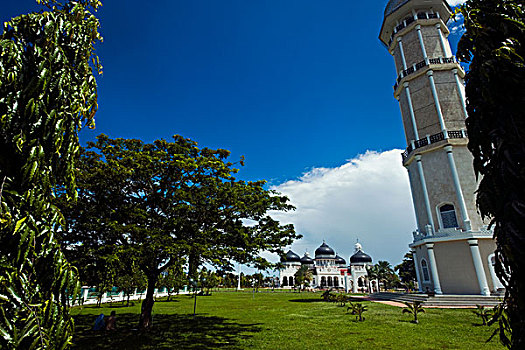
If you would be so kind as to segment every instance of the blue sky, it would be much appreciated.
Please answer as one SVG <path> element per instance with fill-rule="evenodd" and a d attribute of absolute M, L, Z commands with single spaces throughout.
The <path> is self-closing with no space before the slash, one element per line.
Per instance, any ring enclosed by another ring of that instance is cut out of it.
<path fill-rule="evenodd" d="M 293 222 L 306 212 L 300 205 L 294 217 L 281 218 L 297 225 L 306 238 L 293 249 L 313 252 L 322 237 L 339 245 L 342 256 L 348 257 L 357 238 L 378 258 L 398 262 L 406 251 L 414 222 L 407 182 L 398 176 L 402 171 L 398 155 L 380 158 L 382 154 L 405 146 L 398 104 L 391 94 L 395 76 L 393 59 L 377 38 L 386 1 L 337 1 L 289 0 L 280 2 L 255 0 L 193 1 L 164 0 L 156 1 L 116 0 L 105 2 L 98 14 L 104 39 L 97 51 L 104 66 L 104 75 L 98 78 L 100 108 L 96 116 L 96 129 L 81 131 L 82 143 L 103 132 L 113 137 L 139 138 L 147 142 L 177 134 L 194 139 L 202 146 L 231 149 L 233 161 L 245 155 L 247 164 L 238 175 L 246 180 L 265 179 L 277 190 L 289 189 L 290 184 L 301 184 L 368 159 L 385 171 L 395 171 L 401 190 L 391 194 L 371 183 L 369 189 L 349 193 L 350 198 L 329 202 L 341 211 L 341 222 L 351 218 L 355 224 L 340 225 L 338 230 L 326 224 L 326 213 L 320 207 L 315 228 L 303 222 Z M 362 215 L 353 216 L 344 210 L 355 210 L 364 199 L 396 195 L 399 201 L 391 204 L 400 207 L 376 218 L 388 227 L 390 219 L 402 217 L 406 227 L 397 227 L 389 236 L 401 238 L 396 245 L 382 246 L 374 228 L 358 222 Z M 34 0 L 3 1 L 0 7 L 0 18 L 3 22 L 16 15 L 40 9 Z M 315 202 L 321 193 L 309 189 L 305 203 Z M 363 178 L 358 176 L 344 180 L 356 187 Z M 287 193 L 291 198 L 302 191 L 297 187 Z M 454 52 L 459 34 L 450 36 Z M 382 164 L 387 157 L 391 163 Z M 395 210 L 403 210 L 401 217 Z"/>

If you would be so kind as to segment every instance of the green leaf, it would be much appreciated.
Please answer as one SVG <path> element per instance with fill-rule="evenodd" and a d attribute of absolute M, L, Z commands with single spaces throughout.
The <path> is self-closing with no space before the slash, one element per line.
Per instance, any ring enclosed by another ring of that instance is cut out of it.
<path fill-rule="evenodd" d="M 16 225 L 15 223 L 15 228 L 13 232 L 15 234 L 17 233 L 22 225 L 27 219 L 27 217 L 23 217 L 22 219 L 17 220 Z"/>

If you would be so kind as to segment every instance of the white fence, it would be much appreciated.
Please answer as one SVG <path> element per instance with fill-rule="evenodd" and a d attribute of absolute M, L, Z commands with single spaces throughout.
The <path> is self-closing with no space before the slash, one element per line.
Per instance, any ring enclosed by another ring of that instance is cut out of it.
<path fill-rule="evenodd" d="M 80 300 L 76 299 L 73 305 L 84 304 L 95 304 L 99 301 L 100 293 L 93 291 L 94 287 L 83 286 L 81 289 Z M 117 293 L 115 292 L 103 292 L 101 299 L 101 303 L 116 302 L 121 302 L 127 300 L 127 295 L 122 291 Z M 146 291 L 140 291 L 136 288 L 133 293 L 130 295 L 129 300 L 140 300 L 145 299 Z M 162 288 L 158 289 L 156 288 L 154 292 L 154 298 L 168 297 L 168 293 L 166 288 Z M 191 293 L 186 285 L 183 290 L 179 290 L 178 294 L 186 294 Z M 177 291 L 172 291 L 171 295 L 177 294 Z"/>

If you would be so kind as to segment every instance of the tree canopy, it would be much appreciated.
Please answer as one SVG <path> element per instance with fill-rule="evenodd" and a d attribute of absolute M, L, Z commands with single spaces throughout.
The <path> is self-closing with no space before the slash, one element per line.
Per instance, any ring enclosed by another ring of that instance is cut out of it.
<path fill-rule="evenodd" d="M 63 223 L 61 213 L 53 203 L 55 185 L 63 186 L 68 200 L 75 197 L 75 160 L 79 145 L 77 133 L 84 124 L 92 125 L 97 106 L 97 89 L 93 71 L 101 69 L 93 47 L 101 38 L 98 32 L 99 22 L 92 13 L 102 4 L 95 0 L 68 1 L 40 0 L 46 7 L 45 11 L 19 16 L 5 23 L 0 39 L 0 264 L 0 348 L 64 349 L 72 343 L 73 323 L 65 303 L 77 286 L 75 270 L 68 264 L 55 238 L 56 231 Z"/>
<path fill-rule="evenodd" d="M 464 17 L 466 31 L 458 44 L 458 59 L 470 63 L 466 78 L 466 93 L 468 117 L 466 121 L 469 138 L 468 146 L 474 157 L 474 168 L 477 175 L 481 177 L 477 197 L 477 204 L 482 217 L 491 218 L 497 245 L 496 256 L 496 273 L 506 288 L 504 306 L 509 316 L 512 335 L 510 340 L 503 331 L 501 338 L 504 344 L 515 349 L 525 349 L 525 109 L 525 31 L 524 4 L 522 0 L 469 0 L 459 9 Z"/>
<path fill-rule="evenodd" d="M 113 255 L 134 260 L 149 282 L 140 323 L 142 327 L 148 327 L 151 320 L 151 309 L 153 305 L 153 293 L 159 274 L 174 265 L 189 264 L 189 277 L 196 279 L 198 267 L 205 263 L 220 267 L 231 267 L 233 261 L 252 264 L 259 268 L 266 268 L 272 265 L 258 254 L 263 250 L 282 254 L 282 247 L 291 244 L 298 236 L 291 225 L 282 226 L 268 215 L 269 210 L 293 210 L 287 198 L 264 188 L 265 181 L 245 182 L 234 177 L 238 170 L 228 161 L 229 151 L 218 149 L 198 148 L 196 142 L 179 136 L 173 136 L 173 142 L 159 140 L 149 143 L 131 139 L 112 139 L 101 134 L 94 143 L 89 143 L 79 160 L 78 201 L 75 205 L 68 204 L 64 207 L 69 227 L 63 232 L 62 241 L 72 259 L 80 266 L 87 266 L 83 262 L 90 257 L 97 258 L 99 250 L 107 250 L 106 258 Z"/>

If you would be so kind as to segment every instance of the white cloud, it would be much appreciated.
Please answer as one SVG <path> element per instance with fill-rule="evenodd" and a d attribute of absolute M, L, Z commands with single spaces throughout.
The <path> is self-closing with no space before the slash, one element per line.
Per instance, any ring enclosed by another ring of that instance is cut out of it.
<path fill-rule="evenodd" d="M 450 33 L 453 35 L 462 35 L 466 30 L 463 24 L 459 25 L 457 25 L 450 27 Z"/>
<path fill-rule="evenodd" d="M 467 0 L 447 0 L 447 3 L 452 7 L 453 7 L 464 4 Z"/>
<path fill-rule="evenodd" d="M 448 22 L 448 26 L 450 31 L 452 35 L 457 35 L 461 36 L 465 31 L 464 20 L 464 16 L 460 13 L 456 15 L 454 19 L 452 19 Z"/>
<path fill-rule="evenodd" d="M 357 237 L 363 246 L 364 251 L 371 255 L 374 261 L 387 260 L 393 264 L 399 263 L 406 252 L 412 237 L 411 233 L 416 227 L 407 174 L 401 163 L 400 149 L 378 153 L 370 151 L 351 160 L 338 168 L 314 168 L 296 180 L 286 182 L 272 188 L 291 198 L 291 202 L 297 207 L 296 211 L 285 213 L 275 213 L 271 215 L 283 223 L 293 223 L 297 231 L 305 236 L 293 244 L 291 249 L 301 256 L 307 249 L 312 256 L 315 249 L 321 244 L 323 239 L 347 261 L 353 250 Z"/>

